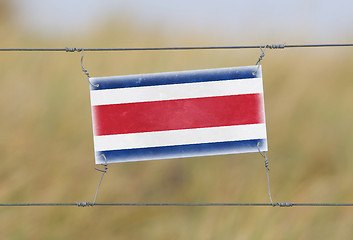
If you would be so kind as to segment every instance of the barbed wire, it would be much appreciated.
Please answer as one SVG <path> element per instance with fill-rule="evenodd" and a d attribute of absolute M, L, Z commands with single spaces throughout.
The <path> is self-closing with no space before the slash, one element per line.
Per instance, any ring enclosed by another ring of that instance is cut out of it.
<path fill-rule="evenodd" d="M 161 51 L 184 50 L 212 50 L 243 49 L 257 49 L 261 48 L 272 49 L 298 48 L 309 48 L 332 47 L 353 47 L 353 43 L 343 43 L 339 44 L 335 43 L 330 43 L 328 44 L 281 44 L 259 45 L 250 45 L 228 46 L 205 46 L 183 47 L 147 47 L 125 48 L 78 48 L 74 47 L 72 48 L 68 47 L 64 48 L 0 48 L 0 51 L 7 52 L 17 51 L 18 52 L 37 52 L 35 51 L 44 52 L 65 52 L 98 51 Z"/>

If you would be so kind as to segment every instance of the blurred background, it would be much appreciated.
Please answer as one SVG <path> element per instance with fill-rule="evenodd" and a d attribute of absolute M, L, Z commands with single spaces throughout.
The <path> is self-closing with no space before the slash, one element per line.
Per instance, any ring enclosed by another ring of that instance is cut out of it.
<path fill-rule="evenodd" d="M 0 48 L 55 48 L 76 47 L 80 48 L 256 45 L 284 43 L 292 44 L 352 43 L 353 2 L 348 0 L 248 1 L 202 1 L 194 0 L 165 1 L 51 0 L 0 0 Z M 0 203 L 92 201 L 101 174 L 95 171 L 88 82 L 81 71 L 80 53 L 50 52 L 0 52 L 0 59 L 0 150 L 2 154 L 0 173 Z M 353 140 L 353 80 L 353 48 L 304 49 L 267 50 L 263 63 L 263 68 L 272 196 L 275 202 L 319 202 L 340 203 L 353 202 L 353 163 L 351 155 Z M 317 207 L 274 208 L 264 207 L 95 207 L 91 208 L 65 207 L 0 207 L 0 238 L 5 239 L 350 239 L 353 233 L 353 216 L 351 208 Z M 263 157 L 256 153 L 248 154 L 111 164 L 100 189 L 97 202 L 269 202 Z M 93 77 L 254 65 L 262 52 L 255 50 L 218 50 L 143 52 L 85 52 L 84 66 Z"/>

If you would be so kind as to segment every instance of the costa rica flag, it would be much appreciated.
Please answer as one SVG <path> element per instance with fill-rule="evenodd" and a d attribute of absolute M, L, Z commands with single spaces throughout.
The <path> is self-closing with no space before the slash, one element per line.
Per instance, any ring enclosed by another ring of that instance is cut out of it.
<path fill-rule="evenodd" d="M 91 82 L 100 86 L 90 88 L 95 156 L 96 165 L 104 163 L 103 153 L 109 163 L 178 158 L 230 154 L 254 152 L 258 151 L 257 144 L 260 143 L 260 151 L 267 151 L 267 140 L 261 67 L 255 66 L 175 72 L 94 78 L 90 78 Z"/>

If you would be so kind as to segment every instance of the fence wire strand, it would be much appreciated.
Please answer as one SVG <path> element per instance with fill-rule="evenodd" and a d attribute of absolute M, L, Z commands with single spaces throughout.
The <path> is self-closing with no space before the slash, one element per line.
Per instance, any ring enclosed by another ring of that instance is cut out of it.
<path fill-rule="evenodd" d="M 156 207 L 167 206 L 171 207 L 175 206 L 176 207 L 191 207 L 195 206 L 204 207 L 216 206 L 223 207 L 280 207 L 353 207 L 353 203 L 294 203 L 290 202 L 274 203 L 275 204 L 267 203 L 101 203 L 79 202 L 74 203 L 1 203 L 0 207 L 36 207 L 65 206 L 92 207 L 95 206 L 116 206 L 114 207 L 121 206 L 145 206 Z"/>
<path fill-rule="evenodd" d="M 353 203 L 304 203 L 280 202 L 272 203 L 271 194 L 270 197 L 271 203 L 95 203 L 97 194 L 101 181 L 100 181 L 93 203 L 89 202 L 63 203 L 0 203 L 0 207 L 30 207 L 69 206 L 85 207 L 104 206 L 143 206 L 158 207 L 162 206 L 189 207 L 195 206 L 206 207 L 212 206 L 245 207 L 353 207 Z M 94 52 L 111 51 L 162 51 L 185 50 L 220 50 L 243 49 L 275 49 L 298 48 L 310 48 L 333 47 L 353 47 L 353 43 L 345 43 L 341 44 L 333 43 L 327 44 L 282 44 L 260 45 L 234 46 L 205 46 L 183 47 L 148 47 L 126 48 L 68 48 L 70 47 L 62 48 L 0 48 L 0 52 L 79 52 L 90 51 Z"/>
<path fill-rule="evenodd" d="M 5 52 L 65 52 L 98 51 L 162 51 L 185 50 L 212 50 L 243 49 L 257 49 L 261 48 L 274 49 L 297 48 L 309 48 L 332 47 L 353 47 L 353 43 L 343 43 L 339 44 L 335 43 L 331 43 L 327 44 L 280 44 L 258 45 L 249 45 L 227 46 L 205 46 L 183 47 L 147 47 L 125 48 L 68 48 L 70 47 L 62 48 L 0 48 L 0 51 Z"/>

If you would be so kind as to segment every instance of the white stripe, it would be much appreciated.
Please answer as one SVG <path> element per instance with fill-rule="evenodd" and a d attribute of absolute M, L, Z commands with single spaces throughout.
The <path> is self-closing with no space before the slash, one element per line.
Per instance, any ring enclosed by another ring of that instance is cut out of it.
<path fill-rule="evenodd" d="M 141 133 L 124 134 L 100 136 L 95 136 L 94 139 L 95 151 L 102 151 L 113 150 L 128 149 L 176 145 L 193 144 L 213 142 L 235 141 L 255 139 L 266 139 L 266 125 L 264 124 L 255 124 L 231 126 L 222 127 L 204 128 L 180 130 L 164 131 Z"/>
<path fill-rule="evenodd" d="M 237 95 L 243 94 L 262 93 L 263 91 L 262 78 L 250 78 L 252 79 L 230 80 L 220 81 L 204 82 L 181 84 L 163 85 L 142 87 L 124 88 L 115 89 L 97 90 L 91 91 L 91 106 L 102 105 L 115 104 L 139 102 L 168 100 L 218 96 Z"/>

